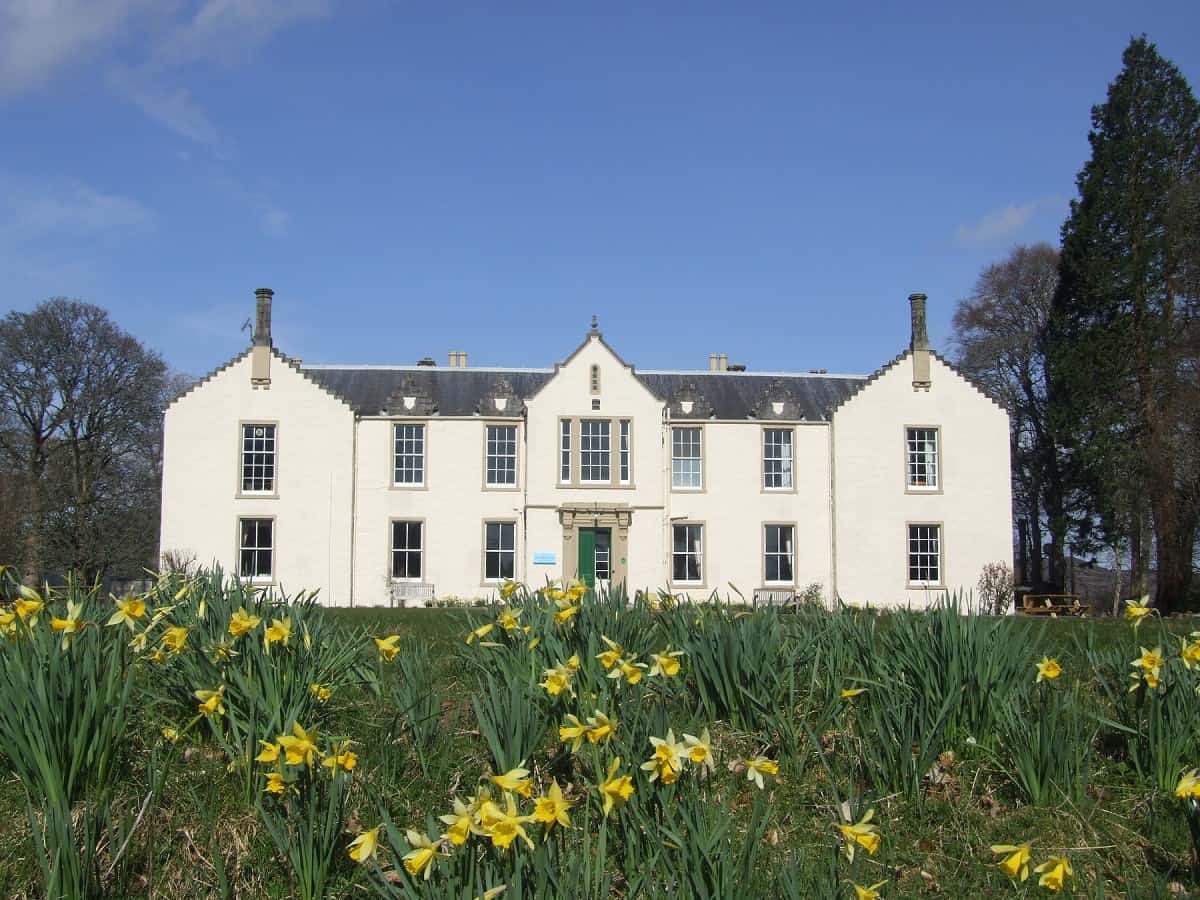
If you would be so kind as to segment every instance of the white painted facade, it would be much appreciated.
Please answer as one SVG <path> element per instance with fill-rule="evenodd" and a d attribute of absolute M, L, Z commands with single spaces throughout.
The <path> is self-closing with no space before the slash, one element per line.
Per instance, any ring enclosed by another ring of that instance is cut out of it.
<path fill-rule="evenodd" d="M 985 563 L 1012 561 L 1008 415 L 955 370 L 922 347 L 915 327 L 912 349 L 869 377 L 734 372 L 642 373 L 623 362 L 594 328 L 576 351 L 553 371 L 300 366 L 270 346 L 270 294 L 261 291 L 256 345 L 175 400 L 165 415 L 161 550 L 248 576 L 286 592 L 318 588 L 326 604 L 371 606 L 490 596 L 498 587 L 497 569 L 533 586 L 569 578 L 602 562 L 588 544 L 608 540 L 610 577 L 635 589 L 750 600 L 758 590 L 788 592 L 819 583 L 824 598 L 874 606 L 923 605 L 947 591 L 973 590 Z M 701 487 L 672 486 L 673 428 L 699 429 Z M 262 425 L 276 440 L 268 458 L 271 485 L 247 492 L 243 429 Z M 512 485 L 488 485 L 488 425 L 515 429 L 516 466 Z M 396 428 L 415 425 L 423 440 L 419 483 L 397 483 Z M 585 484 L 583 442 L 601 420 L 609 422 L 608 482 Z M 790 485 L 767 486 L 764 443 L 785 440 L 790 433 Z M 916 444 L 937 469 L 936 485 L 912 486 L 910 438 L 936 431 L 936 446 Z M 914 584 L 909 550 L 914 525 L 937 546 L 922 557 L 937 575 Z M 419 555 L 394 556 L 395 523 L 419 536 Z M 271 546 L 246 562 L 247 524 Z M 493 538 L 512 535 L 512 553 L 485 551 L 490 522 Z M 481 384 L 515 395 L 496 404 Z M 768 581 L 767 542 L 780 541 L 772 558 Z M 571 443 L 564 473 L 564 421 Z M 693 540 L 674 553 L 679 535 Z"/>

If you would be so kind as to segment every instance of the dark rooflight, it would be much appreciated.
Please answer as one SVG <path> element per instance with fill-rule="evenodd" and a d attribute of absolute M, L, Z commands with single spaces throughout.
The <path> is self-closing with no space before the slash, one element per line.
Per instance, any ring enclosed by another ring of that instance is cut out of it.
<path fill-rule="evenodd" d="M 746 364 L 740 364 L 730 363 L 727 367 L 727 371 L 732 372 L 746 372 Z"/>
<path fill-rule="evenodd" d="M 430 357 L 425 357 L 417 360 L 416 365 L 422 367 L 436 367 L 436 363 L 434 359 Z"/>

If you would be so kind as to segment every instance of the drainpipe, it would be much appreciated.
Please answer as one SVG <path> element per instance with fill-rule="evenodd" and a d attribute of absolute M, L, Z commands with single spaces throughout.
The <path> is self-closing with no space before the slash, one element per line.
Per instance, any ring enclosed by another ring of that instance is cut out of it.
<path fill-rule="evenodd" d="M 356 521 L 358 460 L 357 453 L 359 427 L 361 419 L 357 412 L 353 412 L 354 417 L 352 433 L 352 469 L 350 527 L 350 543 L 349 604 L 352 608 L 355 604 L 354 592 L 356 561 Z"/>
<path fill-rule="evenodd" d="M 836 609 L 838 598 L 837 575 L 838 571 L 837 548 L 837 534 L 835 459 L 835 414 L 830 416 L 829 425 L 829 499 L 830 521 L 830 592 L 829 609 Z"/>

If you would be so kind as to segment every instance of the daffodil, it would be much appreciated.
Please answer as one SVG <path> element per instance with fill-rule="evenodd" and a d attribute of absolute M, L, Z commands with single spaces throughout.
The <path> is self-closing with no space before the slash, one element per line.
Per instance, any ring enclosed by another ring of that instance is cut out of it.
<path fill-rule="evenodd" d="M 1063 672 L 1059 663 L 1056 659 L 1044 656 L 1041 662 L 1037 663 L 1037 671 L 1036 682 L 1041 682 L 1044 680 L 1054 680 L 1060 677 Z"/>
<path fill-rule="evenodd" d="M 330 699 L 332 692 L 330 688 L 324 685 L 318 683 L 310 684 L 310 692 L 320 703 L 324 703 Z"/>
<path fill-rule="evenodd" d="M 867 692 L 868 688 L 847 688 L 840 691 L 840 696 L 842 700 L 850 700 L 862 694 Z"/>
<path fill-rule="evenodd" d="M 271 625 L 264 631 L 264 650 L 269 653 L 271 644 L 274 643 L 281 643 L 287 647 L 291 634 L 291 617 L 284 617 L 277 619 L 273 619 Z"/>
<path fill-rule="evenodd" d="M 607 817 L 613 809 L 624 805 L 634 793 L 634 788 L 631 776 L 627 775 L 616 775 L 622 762 L 619 756 L 614 758 L 608 767 L 605 779 L 597 786 L 601 797 L 604 816 Z"/>
<path fill-rule="evenodd" d="M 146 615 L 146 607 L 144 601 L 131 595 L 116 601 L 117 610 L 110 618 L 106 624 L 110 626 L 124 624 L 132 631 L 135 627 L 135 623 Z"/>
<path fill-rule="evenodd" d="M 248 613 L 241 605 L 232 615 L 228 627 L 229 634 L 236 639 L 241 637 L 253 631 L 262 622 L 261 617 Z"/>
<path fill-rule="evenodd" d="M 45 605 L 43 599 L 34 589 L 21 585 L 19 589 L 20 593 L 14 604 L 15 613 L 20 620 L 27 621 L 31 627 L 37 624 L 37 620 Z"/>
<path fill-rule="evenodd" d="M 552 783 L 550 790 L 545 796 L 538 797 L 534 802 L 533 820 L 544 823 L 548 833 L 556 823 L 565 828 L 571 828 L 571 822 L 567 811 L 574 805 L 564 798 L 556 779 Z"/>
<path fill-rule="evenodd" d="M 580 609 L 579 605 L 569 605 L 559 610 L 555 615 L 555 622 L 560 625 L 565 624 L 570 621 L 573 617 L 579 613 Z"/>
<path fill-rule="evenodd" d="M 403 856 L 403 866 L 410 876 L 415 877 L 422 875 L 427 882 L 431 876 L 434 862 L 438 856 L 436 847 L 431 839 L 426 835 L 411 829 L 406 829 L 406 838 L 412 850 Z"/>
<path fill-rule="evenodd" d="M 570 602 L 576 603 L 584 597 L 588 590 L 587 586 L 583 581 L 576 580 L 571 585 L 564 593 L 565 599 Z"/>
<path fill-rule="evenodd" d="M 316 729 L 305 731 L 298 721 L 293 723 L 292 735 L 277 736 L 277 742 L 286 755 L 286 762 L 290 765 L 299 765 L 303 764 L 312 765 L 317 751 L 316 741 L 317 737 Z"/>
<path fill-rule="evenodd" d="M 1200 667 L 1200 640 L 1194 640 L 1189 643 L 1181 637 L 1181 660 L 1184 666 L 1189 670 Z"/>
<path fill-rule="evenodd" d="M 559 727 L 559 738 L 562 743 L 573 742 L 572 752 L 578 752 L 579 748 L 583 741 L 585 735 L 589 729 L 589 725 L 581 723 L 577 716 L 568 714 L 565 718 L 568 724 Z"/>
<path fill-rule="evenodd" d="M 190 630 L 185 626 L 175 626 L 165 630 L 162 637 L 162 644 L 173 653 L 180 653 L 185 649 L 188 636 Z"/>
<path fill-rule="evenodd" d="M 640 682 L 647 667 L 644 663 L 636 662 L 636 654 L 620 659 L 616 665 L 608 672 L 608 678 L 616 680 L 624 677 L 628 684 L 635 685 Z"/>
<path fill-rule="evenodd" d="M 469 807 L 456 797 L 453 801 L 453 813 L 440 816 L 440 821 L 450 827 L 444 835 L 454 846 L 461 846 L 465 844 L 472 833 L 482 833 L 481 829 L 476 829 L 472 816 L 472 812 Z"/>
<path fill-rule="evenodd" d="M 493 631 L 495 627 L 494 623 L 488 623 L 475 629 L 468 634 L 466 638 L 466 643 L 470 644 L 477 640 L 481 640 Z"/>
<path fill-rule="evenodd" d="M 519 583 L 515 581 L 507 581 L 502 584 L 500 591 L 501 596 L 504 600 L 508 600 L 516 591 L 519 586 Z"/>
<path fill-rule="evenodd" d="M 264 792 L 270 793 L 281 796 L 285 793 L 287 785 L 281 773 L 277 772 L 271 772 L 266 774 L 266 785 L 264 788 Z"/>
<path fill-rule="evenodd" d="M 870 855 L 874 855 L 878 849 L 880 842 L 879 830 L 876 825 L 870 824 L 874 814 L 874 809 L 870 809 L 857 823 L 848 823 L 836 825 L 844 840 L 844 849 L 849 860 L 853 862 L 856 846 L 862 846 Z"/>
<path fill-rule="evenodd" d="M 1134 629 L 1136 630 L 1140 624 L 1143 618 L 1154 611 L 1149 605 L 1150 599 L 1148 593 L 1136 601 L 1130 601 L 1125 608 L 1125 615 L 1127 620 L 1134 622 Z"/>
<path fill-rule="evenodd" d="M 1042 873 L 1038 883 L 1052 892 L 1061 892 L 1068 878 L 1073 877 L 1073 871 L 1068 857 L 1053 857 L 1033 869 L 1037 873 Z"/>
<path fill-rule="evenodd" d="M 777 762 L 760 755 L 745 761 L 747 776 L 747 780 L 753 781 L 760 790 L 764 789 L 763 775 L 778 776 L 779 767 Z"/>
<path fill-rule="evenodd" d="M 650 736 L 650 742 L 654 748 L 654 757 L 641 764 L 641 769 L 650 772 L 649 781 L 661 780 L 665 784 L 672 784 L 677 780 L 682 768 L 682 756 L 688 751 L 685 746 L 676 742 L 673 730 L 669 729 L 665 738 Z"/>
<path fill-rule="evenodd" d="M 529 778 L 529 770 L 518 766 L 502 774 L 490 776 L 490 780 L 504 791 L 516 793 L 527 799 L 531 797 L 533 792 L 533 785 Z"/>
<path fill-rule="evenodd" d="M 398 642 L 400 638 L 400 634 L 394 634 L 381 638 L 375 638 L 374 640 L 380 659 L 385 662 L 392 662 L 400 652 L 400 648 Z"/>
<path fill-rule="evenodd" d="M 648 673 L 651 677 L 658 675 L 665 677 L 673 677 L 679 673 L 681 668 L 679 657 L 683 655 L 684 650 L 672 651 L 669 646 L 663 652 L 650 654 L 653 664 Z"/>
<path fill-rule="evenodd" d="M 522 838 L 529 848 L 533 848 L 533 843 L 523 828 L 523 824 L 532 821 L 533 817 L 518 815 L 516 806 L 512 793 L 505 792 L 506 808 L 495 816 L 490 825 L 489 832 L 493 845 L 501 849 L 508 849 L 516 837 Z"/>
<path fill-rule="evenodd" d="M 204 716 L 221 715 L 226 714 L 223 702 L 225 686 L 221 685 L 217 690 L 194 690 L 194 696 L 199 702 L 199 713 Z"/>
<path fill-rule="evenodd" d="M 601 663 L 602 667 L 606 670 L 612 669 L 622 657 L 624 652 L 621 646 L 602 634 L 600 639 L 607 645 L 609 649 L 595 656 Z"/>
<path fill-rule="evenodd" d="M 510 633 L 520 628 L 519 620 L 522 610 L 515 610 L 504 609 L 498 614 L 496 622 L 506 633 Z"/>
<path fill-rule="evenodd" d="M 80 625 L 79 619 L 82 609 L 82 603 L 76 603 L 68 600 L 66 618 L 51 617 L 50 624 L 52 631 L 62 633 L 61 650 L 69 649 L 73 636 L 78 632 Z"/>
<path fill-rule="evenodd" d="M 1157 673 L 1161 668 L 1164 662 L 1161 647 L 1157 647 L 1152 650 L 1142 647 L 1140 657 L 1132 661 L 1131 665 L 1147 671 L 1153 670 Z"/>
<path fill-rule="evenodd" d="M 1200 769 L 1194 768 L 1182 775 L 1174 793 L 1177 798 L 1184 799 L 1190 799 L 1200 801 Z"/>
<path fill-rule="evenodd" d="M 545 591 L 546 597 L 558 603 L 566 599 L 566 593 L 562 589 L 555 587 L 548 587 Z"/>
<path fill-rule="evenodd" d="M 1024 881 L 1029 877 L 1031 846 L 1028 842 L 1018 845 L 992 845 L 990 849 L 993 853 L 1001 854 L 1005 857 L 996 864 L 1007 876 L 1015 881 Z"/>
<path fill-rule="evenodd" d="M 357 766 L 357 755 L 349 749 L 350 741 L 343 741 L 331 748 L 331 752 L 323 758 L 322 765 L 329 768 L 332 776 L 338 770 L 349 772 Z"/>
<path fill-rule="evenodd" d="M 161 646 L 156 648 L 149 658 L 152 663 L 159 665 L 165 662 L 168 658 L 168 654 L 167 649 Z"/>
<path fill-rule="evenodd" d="M 280 753 L 280 744 L 259 739 L 258 743 L 263 746 L 263 750 L 255 757 L 255 761 L 269 764 L 277 761 Z"/>
<path fill-rule="evenodd" d="M 617 721 L 610 718 L 599 710 L 596 710 L 594 715 L 587 718 L 588 725 L 587 738 L 591 744 L 597 744 L 602 741 L 607 741 L 615 732 L 617 725 Z"/>
<path fill-rule="evenodd" d="M 351 859 L 360 864 L 365 862 L 374 855 L 377 847 L 379 826 L 361 833 L 351 842 L 348 854 Z"/>
<path fill-rule="evenodd" d="M 875 883 L 868 887 L 863 887 L 851 881 L 851 885 L 855 892 L 855 900 L 879 900 L 881 895 L 878 889 L 886 884 L 886 880 Z"/>
<path fill-rule="evenodd" d="M 14 639 L 18 636 L 17 627 L 17 617 L 15 612 L 4 612 L 0 614 L 0 630 L 9 640 Z"/>
<path fill-rule="evenodd" d="M 574 654 L 566 660 L 565 666 L 572 673 L 578 672 L 581 666 L 581 661 L 578 654 Z"/>
<path fill-rule="evenodd" d="M 175 728 L 168 726 L 162 728 L 161 733 L 163 738 L 169 742 L 175 743 L 179 738 L 179 732 Z"/>
<path fill-rule="evenodd" d="M 552 696 L 558 696 L 564 691 L 574 694 L 571 682 L 572 673 L 563 664 L 559 664 L 553 668 L 546 669 L 544 673 L 544 681 L 539 684 Z"/>
<path fill-rule="evenodd" d="M 687 757 L 692 764 L 700 767 L 702 776 L 705 772 L 711 774 L 715 769 L 709 731 L 706 727 L 699 737 L 684 733 L 683 738 L 687 751 Z"/>

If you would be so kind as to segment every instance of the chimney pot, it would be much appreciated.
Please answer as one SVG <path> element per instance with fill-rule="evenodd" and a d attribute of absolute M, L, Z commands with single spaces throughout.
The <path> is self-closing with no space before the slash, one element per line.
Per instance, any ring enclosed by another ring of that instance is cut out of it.
<path fill-rule="evenodd" d="M 931 383 L 930 345 L 927 332 L 926 313 L 927 296 L 922 293 L 914 293 L 909 296 L 911 311 L 911 327 L 910 350 L 912 354 L 913 377 L 912 381 L 914 390 L 929 390 Z"/>
<path fill-rule="evenodd" d="M 709 360 L 709 371 L 717 371 L 718 367 L 719 355 L 716 353 L 710 353 Z"/>
<path fill-rule="evenodd" d="M 466 351 L 459 351 L 459 368 L 466 368 L 468 364 L 468 355 Z"/>
<path fill-rule="evenodd" d="M 253 340 L 255 346 L 272 346 L 271 327 L 271 319 L 273 290 L 268 288 L 260 288 L 255 290 L 256 302 L 256 311 L 255 330 Z"/>
<path fill-rule="evenodd" d="M 726 371 L 728 368 L 728 363 L 727 354 L 721 353 L 719 356 L 719 371 Z"/>

